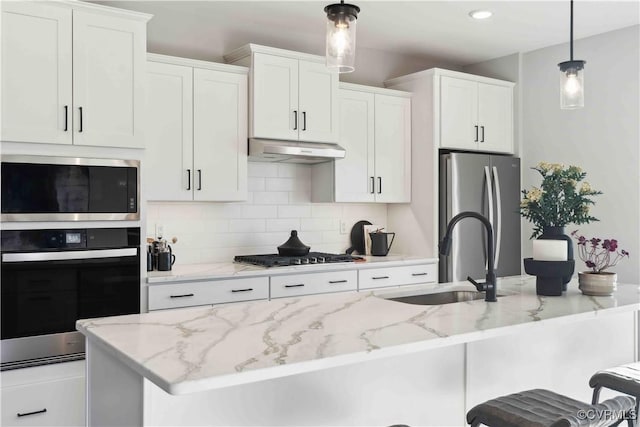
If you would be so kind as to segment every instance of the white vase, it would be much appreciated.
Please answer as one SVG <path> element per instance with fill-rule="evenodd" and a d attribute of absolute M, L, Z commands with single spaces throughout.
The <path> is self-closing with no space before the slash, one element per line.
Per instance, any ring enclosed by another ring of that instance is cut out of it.
<path fill-rule="evenodd" d="M 579 288 L 583 294 L 593 296 L 611 296 L 616 289 L 617 277 L 617 273 L 605 272 L 598 273 L 590 272 L 579 272 Z"/>

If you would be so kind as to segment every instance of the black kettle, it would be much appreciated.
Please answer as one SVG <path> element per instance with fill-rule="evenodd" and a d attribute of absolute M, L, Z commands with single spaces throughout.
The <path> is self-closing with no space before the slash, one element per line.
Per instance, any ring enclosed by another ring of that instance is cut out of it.
<path fill-rule="evenodd" d="M 292 230 L 290 237 L 287 241 L 278 247 L 278 251 L 280 256 L 304 256 L 308 254 L 310 250 L 310 247 L 303 244 L 300 240 L 297 235 L 297 230 Z"/>
<path fill-rule="evenodd" d="M 393 242 L 395 238 L 395 232 L 383 232 L 379 231 L 369 233 L 371 240 L 371 255 L 376 256 L 386 256 L 389 252 Z M 387 243 L 388 241 L 387 236 L 392 234 L 391 242 Z"/>

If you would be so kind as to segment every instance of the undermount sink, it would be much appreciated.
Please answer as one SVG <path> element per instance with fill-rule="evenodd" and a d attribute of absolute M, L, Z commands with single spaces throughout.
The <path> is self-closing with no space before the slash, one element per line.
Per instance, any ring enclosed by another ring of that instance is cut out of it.
<path fill-rule="evenodd" d="M 393 301 L 418 305 L 437 305 L 469 301 L 478 300 L 483 300 L 486 295 L 482 292 L 462 290 L 455 290 L 453 291 L 447 291 L 430 293 L 390 298 L 384 298 Z M 504 295 L 497 295 L 498 298 Z"/>

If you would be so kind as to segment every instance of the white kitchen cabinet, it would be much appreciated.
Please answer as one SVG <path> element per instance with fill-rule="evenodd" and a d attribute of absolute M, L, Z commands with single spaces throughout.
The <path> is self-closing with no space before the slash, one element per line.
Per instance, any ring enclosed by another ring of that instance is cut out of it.
<path fill-rule="evenodd" d="M 144 147 L 144 135 L 146 24 L 150 15 L 76 2 L 2 2 L 2 104 L 3 108 L 2 141 L 9 141 L 137 148 Z"/>
<path fill-rule="evenodd" d="M 147 173 L 147 199 L 154 200 L 183 201 L 187 200 L 206 201 L 235 201 L 246 200 L 247 194 L 247 68 L 203 62 L 150 54 L 148 66 L 148 106 L 149 140 L 145 154 L 147 163 L 152 166 Z"/>
<path fill-rule="evenodd" d="M 473 76 L 465 78 L 442 76 L 440 80 L 440 148 L 496 152 L 513 153 L 513 85 L 506 83 L 502 85 L 481 82 L 473 80 Z"/>
<path fill-rule="evenodd" d="M 410 93 L 343 83 L 340 90 L 340 143 L 346 150 L 345 158 L 330 162 L 314 165 L 312 169 L 312 202 L 359 202 L 406 203 L 411 200 L 411 102 Z"/>
<path fill-rule="evenodd" d="M 269 277 L 260 277 L 241 279 L 201 281 L 162 285 L 149 285 L 148 290 L 148 303 L 149 311 L 164 309 L 196 306 L 265 299 L 269 299 Z"/>
<path fill-rule="evenodd" d="M 421 264 L 421 265 L 389 267 L 370 269 L 361 269 L 358 273 L 358 289 L 360 290 L 416 284 L 437 282 L 437 264 Z"/>
<path fill-rule="evenodd" d="M 6 427 L 15 426 L 85 426 L 85 361 L 76 361 L 49 365 L 19 369 L 2 372 L 1 405 L 1 425 Z"/>
<path fill-rule="evenodd" d="M 338 74 L 328 71 L 322 57 L 250 44 L 236 50 L 225 56 L 227 62 L 251 67 L 250 80 L 250 123 L 249 136 L 253 138 L 276 139 L 299 141 L 334 143 L 338 142 L 338 87 L 339 81 Z"/>
<path fill-rule="evenodd" d="M 270 294 L 271 298 L 275 298 L 326 293 L 330 293 L 346 291 L 357 291 L 357 271 L 352 270 L 350 271 L 341 271 L 318 273 L 311 273 L 299 274 L 276 276 L 272 276 L 270 280 Z"/>

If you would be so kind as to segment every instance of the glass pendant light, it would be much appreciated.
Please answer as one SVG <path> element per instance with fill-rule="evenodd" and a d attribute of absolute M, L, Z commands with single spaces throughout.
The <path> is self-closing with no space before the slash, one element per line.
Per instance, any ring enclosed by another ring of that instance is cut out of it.
<path fill-rule="evenodd" d="M 584 107 L 584 67 L 586 61 L 573 59 L 573 0 L 571 0 L 570 13 L 570 60 L 558 64 L 560 71 L 560 97 L 561 109 L 575 109 Z"/>
<path fill-rule="evenodd" d="M 341 3 L 332 4 L 325 7 L 324 10 L 327 15 L 326 40 L 326 63 L 327 67 L 340 73 L 346 73 L 354 71 L 356 39 L 356 28 L 357 16 L 360 11 L 360 7 L 350 4 L 346 4 L 341 0 Z"/>

